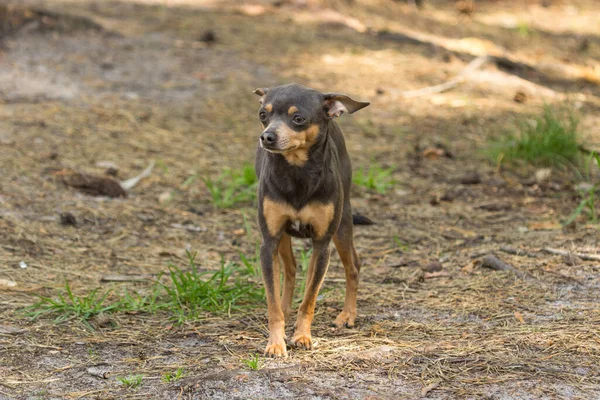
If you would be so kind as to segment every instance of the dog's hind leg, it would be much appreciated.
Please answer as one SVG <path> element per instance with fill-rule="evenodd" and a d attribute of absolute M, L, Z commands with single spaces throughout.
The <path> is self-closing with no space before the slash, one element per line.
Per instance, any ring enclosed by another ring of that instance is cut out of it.
<path fill-rule="evenodd" d="M 353 243 L 352 224 L 352 217 L 344 217 L 336 234 L 334 235 L 333 240 L 345 270 L 346 282 L 346 290 L 344 307 L 342 311 L 335 320 L 334 324 L 338 329 L 343 326 L 350 327 L 354 325 L 357 315 L 357 295 L 359 278 L 360 262 Z"/>
<path fill-rule="evenodd" d="M 283 287 L 283 291 L 281 300 L 281 304 L 285 320 L 288 320 L 292 310 L 292 303 L 294 291 L 296 275 L 296 264 L 292 248 L 291 237 L 287 233 L 283 233 L 279 245 L 278 250 L 279 256 L 283 265 L 284 276 Z"/>

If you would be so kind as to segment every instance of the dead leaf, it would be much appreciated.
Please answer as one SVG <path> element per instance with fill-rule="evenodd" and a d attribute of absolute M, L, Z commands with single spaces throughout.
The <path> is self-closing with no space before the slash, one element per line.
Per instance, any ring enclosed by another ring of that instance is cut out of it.
<path fill-rule="evenodd" d="M 233 234 L 236 235 L 240 235 L 240 236 L 245 234 L 245 229 L 241 228 L 239 229 L 237 229 L 233 231 Z"/>
<path fill-rule="evenodd" d="M 10 288 L 11 289 L 17 286 L 17 283 L 14 281 L 6 279 L 0 279 L 0 289 L 6 289 Z"/>
<path fill-rule="evenodd" d="M 562 229 L 562 225 L 559 223 L 554 222 L 550 221 L 546 221 L 544 222 L 537 222 L 529 224 L 528 227 L 531 230 L 537 231 L 548 230 L 557 230 Z"/>
<path fill-rule="evenodd" d="M 432 273 L 427 272 L 423 274 L 423 278 L 425 279 L 429 279 L 441 277 L 448 277 L 452 275 L 447 271 L 441 270 L 443 271 L 431 272 Z"/>
<path fill-rule="evenodd" d="M 108 177 L 101 177 L 88 174 L 84 174 L 78 173 L 72 170 L 62 170 L 55 173 L 56 176 L 60 176 L 65 184 L 87 194 L 94 196 L 107 196 L 112 198 L 123 197 L 127 197 L 127 193 L 118 181 Z"/>
<path fill-rule="evenodd" d="M 476 263 L 475 261 L 471 261 L 470 263 L 461 269 L 462 271 L 466 273 L 471 274 L 474 270 Z"/>
<path fill-rule="evenodd" d="M 435 147 L 428 147 L 422 151 L 421 156 L 426 159 L 435 160 L 445 155 L 445 153 L 444 149 L 439 148 Z"/>
<path fill-rule="evenodd" d="M 515 318 L 521 323 L 525 323 L 525 321 L 522 315 L 519 311 L 515 311 L 514 314 Z"/>

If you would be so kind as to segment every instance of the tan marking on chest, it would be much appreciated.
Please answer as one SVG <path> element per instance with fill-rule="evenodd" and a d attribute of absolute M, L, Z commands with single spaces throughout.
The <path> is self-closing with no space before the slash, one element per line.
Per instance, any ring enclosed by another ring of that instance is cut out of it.
<path fill-rule="evenodd" d="M 316 201 L 310 203 L 300 210 L 297 210 L 289 204 L 276 202 L 266 197 L 263 199 L 263 212 L 269 232 L 272 236 L 276 236 L 283 228 L 287 222 L 297 220 L 306 225 L 311 225 L 316 238 L 320 238 L 324 236 L 328 229 L 334 216 L 334 207 L 333 203 L 324 203 Z"/>

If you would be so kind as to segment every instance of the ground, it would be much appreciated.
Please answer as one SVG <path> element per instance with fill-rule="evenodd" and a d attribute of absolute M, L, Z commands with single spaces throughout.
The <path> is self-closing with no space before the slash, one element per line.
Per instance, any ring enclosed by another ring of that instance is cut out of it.
<path fill-rule="evenodd" d="M 599 110 L 600 6 L 593 1 L 477 1 L 473 13 L 466 2 L 431 1 L 421 9 L 402 1 L 308 1 L 256 2 L 171 0 L 121 1 L 0 0 L 0 176 L 0 398 L 33 399 L 86 398 L 389 398 L 600 399 L 600 262 L 546 253 L 544 247 L 594 255 L 600 249 L 598 226 L 581 219 L 565 228 L 561 224 L 579 203 L 573 173 L 493 165 L 483 153 L 488 140 L 516 127 L 518 120 L 539 114 L 544 103 L 573 105 L 581 116 L 582 141 L 587 149 L 600 149 Z M 197 264 L 206 269 L 217 269 L 221 261 L 238 262 L 241 254 L 254 254 L 258 238 L 255 207 L 249 203 L 226 209 L 216 209 L 201 178 L 252 162 L 260 130 L 254 88 L 296 81 L 323 91 L 342 91 L 372 106 L 340 120 L 355 169 L 374 164 L 393 169 L 394 187 L 384 194 L 353 187 L 353 208 L 377 223 L 356 228 L 356 245 L 363 262 L 356 328 L 335 331 L 329 325 L 342 307 L 344 283 L 340 260 L 334 253 L 313 324 L 316 347 L 313 351 L 290 349 L 289 359 L 259 359 L 256 372 L 243 362 L 265 349 L 266 306 L 214 315 L 177 325 L 167 313 L 113 313 L 91 320 L 93 330 L 74 319 L 57 324 L 50 317 L 31 321 L 21 311 L 42 296 L 57 297 L 68 281 L 76 295 L 95 290 L 144 290 L 170 263 L 185 267 L 185 250 L 195 251 Z M 111 165 L 121 180 L 137 175 L 154 161 L 155 169 L 123 198 L 93 196 L 64 185 L 61 170 L 100 175 Z M 484 268 L 483 256 L 492 254 L 514 267 L 512 273 Z M 141 385 L 130 389 L 116 378 L 142 374 Z M 464 67 L 481 55 L 498 57 L 471 71 Z M 445 91 L 411 92 L 459 78 Z M 105 282 L 108 275 L 142 277 L 140 282 Z M 184 369 L 184 378 L 164 383 L 164 373 Z"/>

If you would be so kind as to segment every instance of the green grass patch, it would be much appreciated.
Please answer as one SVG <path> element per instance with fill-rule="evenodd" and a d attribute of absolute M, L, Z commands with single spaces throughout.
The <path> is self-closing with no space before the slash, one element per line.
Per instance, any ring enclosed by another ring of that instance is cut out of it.
<path fill-rule="evenodd" d="M 183 270 L 173 266 L 169 266 L 169 283 L 161 284 L 167 295 L 169 311 L 174 314 L 179 323 L 191 319 L 197 319 L 202 312 L 221 313 L 229 313 L 234 309 L 238 309 L 253 303 L 262 302 L 264 291 L 260 286 L 248 278 L 248 270 L 241 267 L 237 264 L 221 262 L 221 267 L 219 271 L 200 271 L 195 262 L 195 255 L 188 253 L 189 263 L 187 270 Z"/>
<path fill-rule="evenodd" d="M 595 198 L 596 192 L 600 191 L 600 179 L 599 181 L 585 185 L 580 185 L 579 193 L 581 198 L 581 201 L 564 224 L 565 226 L 570 224 L 581 215 L 585 215 L 587 220 L 592 223 L 598 223 L 599 221 L 598 215 L 596 209 L 597 200 Z M 592 152 L 585 162 L 584 176 L 590 183 L 593 179 L 593 175 L 591 170 L 594 163 L 600 168 L 600 153 Z"/>
<path fill-rule="evenodd" d="M 309 266 L 311 255 L 312 257 L 313 249 L 311 248 L 307 250 L 304 249 L 300 250 L 299 264 L 301 273 L 298 279 L 300 281 L 298 293 L 299 297 L 299 301 L 302 301 L 303 296 L 305 291 L 307 271 Z"/>
<path fill-rule="evenodd" d="M 162 381 L 166 383 L 175 382 L 179 380 L 185 376 L 183 367 L 179 367 L 175 372 L 168 372 L 162 375 Z"/>
<path fill-rule="evenodd" d="M 581 157 L 578 128 L 580 122 L 571 109 L 556 109 L 549 106 L 545 106 L 542 114 L 533 121 L 523 121 L 519 123 L 518 131 L 504 135 L 490 145 L 487 152 L 492 161 L 499 165 L 504 162 L 513 163 L 522 163 L 539 167 L 555 167 L 564 168 L 578 165 Z"/>
<path fill-rule="evenodd" d="M 117 380 L 124 386 L 131 389 L 134 389 L 138 387 L 142 384 L 143 375 L 130 375 L 126 377 L 117 377 Z"/>
<path fill-rule="evenodd" d="M 102 313 L 109 313 L 118 309 L 120 305 L 119 302 L 108 303 L 107 300 L 111 293 L 111 289 L 100 295 L 98 288 L 83 296 L 76 296 L 72 291 L 68 282 L 65 282 L 65 292 L 60 294 L 55 298 L 40 296 L 40 301 L 28 308 L 28 314 L 33 320 L 44 316 L 55 315 L 54 323 L 59 323 L 74 319 L 79 320 L 90 329 L 92 328 L 88 321 L 95 316 Z"/>
<path fill-rule="evenodd" d="M 384 194 L 395 185 L 392 175 L 394 168 L 383 168 L 376 164 L 371 164 L 368 168 L 362 167 L 355 171 L 353 175 L 353 183 L 356 185 L 361 186 L 369 190 L 373 190 L 380 194 Z"/>
<path fill-rule="evenodd" d="M 250 369 L 254 371 L 261 369 L 262 365 L 262 363 L 258 354 L 254 354 L 256 355 L 250 357 L 246 359 L 243 359 L 240 361 Z"/>
<path fill-rule="evenodd" d="M 221 209 L 226 208 L 230 208 L 239 204 L 255 202 L 257 192 L 257 178 L 253 165 L 246 164 L 239 169 L 225 169 L 219 176 L 214 179 L 207 177 L 202 179 L 206 186 L 211 196 L 211 201 L 215 207 Z"/>
<path fill-rule="evenodd" d="M 121 296 L 110 290 L 102 292 L 98 288 L 85 295 L 75 295 L 67 281 L 65 285 L 65 292 L 55 297 L 41 297 L 37 303 L 22 310 L 26 316 L 34 320 L 43 317 L 53 317 L 57 323 L 69 320 L 79 320 L 90 330 L 94 329 L 90 322 L 93 317 L 102 313 L 129 313 L 142 312 L 147 313 L 166 312 L 179 323 L 200 318 L 206 313 L 220 314 L 243 309 L 264 302 L 264 289 L 257 283 L 256 268 L 251 269 L 247 266 L 234 263 L 221 262 L 221 268 L 217 271 L 201 271 L 195 263 L 195 254 L 188 253 L 188 265 L 184 269 L 170 264 L 169 272 L 159 277 L 144 295 L 126 290 Z"/>

